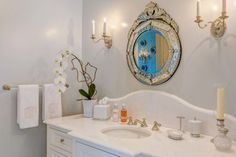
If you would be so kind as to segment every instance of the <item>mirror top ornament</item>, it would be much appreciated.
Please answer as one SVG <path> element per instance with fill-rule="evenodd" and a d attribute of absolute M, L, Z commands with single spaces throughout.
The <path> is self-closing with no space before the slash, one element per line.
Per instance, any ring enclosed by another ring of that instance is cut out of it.
<path fill-rule="evenodd" d="M 178 34 L 179 32 L 179 28 L 177 24 L 164 9 L 160 8 L 156 3 L 150 2 L 146 7 L 144 11 L 138 17 L 135 21 L 129 32 L 128 36 L 127 53 L 127 59 L 128 65 L 132 73 L 136 79 L 145 84 L 150 85 L 158 85 L 163 83 L 169 80 L 173 76 L 179 65 L 181 59 L 181 55 L 182 51 L 181 44 Z"/>

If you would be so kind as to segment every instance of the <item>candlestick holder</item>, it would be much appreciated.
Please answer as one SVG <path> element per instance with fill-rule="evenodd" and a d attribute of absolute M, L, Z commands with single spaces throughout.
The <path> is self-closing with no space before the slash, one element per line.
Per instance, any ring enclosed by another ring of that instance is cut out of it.
<path fill-rule="evenodd" d="M 217 127 L 220 128 L 224 128 L 225 127 L 224 120 L 225 119 L 217 119 Z"/>
<path fill-rule="evenodd" d="M 212 36 L 217 39 L 222 37 L 225 33 L 227 28 L 226 22 L 225 22 L 228 17 L 226 12 L 222 12 L 221 16 L 220 16 L 216 19 L 213 21 L 211 21 L 205 24 L 203 24 L 204 21 L 201 16 L 196 16 L 196 20 L 193 22 L 196 22 L 198 24 L 199 28 L 203 29 L 207 27 L 209 23 L 210 25 L 211 23 L 210 31 Z"/>
<path fill-rule="evenodd" d="M 112 37 L 107 35 L 103 33 L 102 37 L 100 39 L 96 40 L 96 36 L 94 34 L 91 36 L 91 40 L 92 39 L 94 43 L 97 43 L 103 40 L 106 47 L 109 49 L 112 47 Z"/>
<path fill-rule="evenodd" d="M 221 151 L 226 151 L 230 149 L 232 145 L 232 141 L 227 135 L 229 131 L 226 127 L 225 129 L 224 119 L 217 119 L 218 134 L 210 141 L 214 143 L 216 148 Z"/>

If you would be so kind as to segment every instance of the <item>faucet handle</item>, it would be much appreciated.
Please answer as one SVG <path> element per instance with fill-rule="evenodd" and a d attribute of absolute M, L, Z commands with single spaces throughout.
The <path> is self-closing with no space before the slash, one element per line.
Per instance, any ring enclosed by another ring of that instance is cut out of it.
<path fill-rule="evenodd" d="M 159 127 L 162 125 L 156 121 L 154 121 L 154 124 L 152 128 L 153 131 L 159 131 Z"/>
<path fill-rule="evenodd" d="M 147 123 L 145 118 L 143 118 L 143 121 L 141 127 L 148 127 Z"/>
<path fill-rule="evenodd" d="M 128 119 L 128 123 L 126 124 L 130 125 L 134 125 L 133 118 L 130 116 Z"/>

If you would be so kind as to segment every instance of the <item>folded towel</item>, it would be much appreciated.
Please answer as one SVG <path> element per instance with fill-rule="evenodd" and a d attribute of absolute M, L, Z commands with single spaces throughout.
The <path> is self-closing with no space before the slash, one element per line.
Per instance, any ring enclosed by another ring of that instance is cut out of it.
<path fill-rule="evenodd" d="M 37 85 L 20 85 L 18 86 L 17 97 L 17 123 L 18 123 L 20 128 L 23 129 L 34 127 L 37 127 L 39 124 L 39 86 Z"/>
<path fill-rule="evenodd" d="M 57 87 L 53 84 L 45 84 L 42 89 L 43 93 L 42 98 L 43 96 L 42 115 L 42 119 L 45 120 L 54 118 L 58 118 L 62 116 L 62 108 L 61 97 L 61 93 L 59 92 Z"/>

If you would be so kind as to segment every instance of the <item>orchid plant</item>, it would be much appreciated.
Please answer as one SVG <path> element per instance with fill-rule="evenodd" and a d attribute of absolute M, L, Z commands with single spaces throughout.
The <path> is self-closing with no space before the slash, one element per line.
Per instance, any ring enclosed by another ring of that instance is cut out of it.
<path fill-rule="evenodd" d="M 54 81 L 59 90 L 59 92 L 64 93 L 69 86 L 66 81 L 66 78 L 67 76 L 65 72 L 69 64 L 69 59 L 72 65 L 72 69 L 71 70 L 76 72 L 76 78 L 78 83 L 85 83 L 87 88 L 86 90 L 84 89 L 79 89 L 79 93 L 87 100 L 92 100 L 96 94 L 97 93 L 96 86 L 94 83 L 96 78 L 97 68 L 88 62 L 85 64 L 83 63 L 81 59 L 80 59 L 74 54 L 68 51 L 62 51 L 64 52 L 60 52 L 55 61 L 57 68 L 55 69 L 56 77 Z M 76 62 L 79 63 L 79 67 L 78 69 L 75 65 Z M 78 101 L 85 100 L 83 99 L 78 99 Z M 71 61 L 70 58 L 70 57 L 72 57 Z"/>

